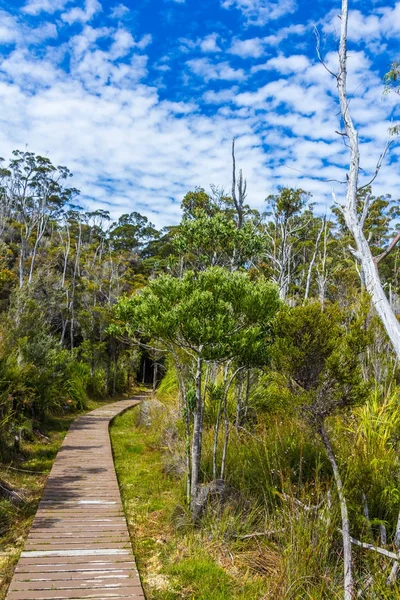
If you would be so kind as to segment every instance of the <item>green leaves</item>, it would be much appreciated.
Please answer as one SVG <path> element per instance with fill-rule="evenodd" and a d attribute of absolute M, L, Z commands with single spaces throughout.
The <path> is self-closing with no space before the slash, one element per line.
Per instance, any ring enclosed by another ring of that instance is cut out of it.
<path fill-rule="evenodd" d="M 214 267 L 198 273 L 188 271 L 180 280 L 169 275 L 164 275 L 150 282 L 146 288 L 133 297 L 120 300 L 116 309 L 116 317 L 126 323 L 125 327 L 128 332 L 141 334 L 161 341 L 168 347 L 185 349 L 190 353 L 198 354 L 207 360 L 223 360 L 235 356 L 241 356 L 243 360 L 255 362 L 264 354 L 264 346 L 268 339 L 268 326 L 279 305 L 278 295 L 275 287 L 262 279 L 252 283 L 247 273 L 237 272 L 231 273 L 224 268 Z"/>
<path fill-rule="evenodd" d="M 363 306 L 357 312 L 345 311 L 335 304 L 327 305 L 324 311 L 319 303 L 312 303 L 308 305 L 291 308 L 285 307 L 280 311 L 274 324 L 276 339 L 271 351 L 275 369 L 286 376 L 293 393 L 301 395 L 315 417 L 324 418 L 338 408 L 355 404 L 365 397 L 367 387 L 361 372 L 360 355 L 365 350 L 371 336 L 365 326 L 365 315 Z"/>
<path fill-rule="evenodd" d="M 233 267 L 242 266 L 262 251 L 265 242 L 259 230 L 251 221 L 246 221 L 240 229 L 228 214 L 220 212 L 211 215 L 202 210 L 197 210 L 195 219 L 183 220 L 173 241 L 175 251 L 184 258 L 186 264 L 195 269 L 204 269 L 210 266 L 220 266 Z"/>

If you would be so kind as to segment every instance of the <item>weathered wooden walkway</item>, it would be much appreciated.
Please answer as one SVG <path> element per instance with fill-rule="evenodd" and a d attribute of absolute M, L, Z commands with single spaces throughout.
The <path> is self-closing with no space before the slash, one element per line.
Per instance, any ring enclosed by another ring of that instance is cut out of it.
<path fill-rule="evenodd" d="M 138 600 L 144 598 L 133 555 L 128 531 L 121 503 L 120 494 L 114 467 L 108 428 L 110 420 L 119 413 L 137 404 L 141 397 L 111 404 L 78 418 L 70 428 L 60 449 L 52 469 L 31 530 L 11 583 L 6 600 L 70 599 L 74 600 L 92 598 L 99 599 Z"/>

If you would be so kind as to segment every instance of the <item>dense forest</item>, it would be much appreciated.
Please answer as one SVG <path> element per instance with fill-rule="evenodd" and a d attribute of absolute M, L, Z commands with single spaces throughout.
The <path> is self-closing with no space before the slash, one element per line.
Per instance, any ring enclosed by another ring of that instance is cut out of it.
<path fill-rule="evenodd" d="M 398 578 L 400 559 L 400 410 L 399 324 L 400 296 L 399 200 L 388 195 L 375 195 L 371 184 L 359 185 L 358 143 L 347 105 L 343 64 L 337 77 L 344 132 L 348 139 L 351 157 L 345 205 L 337 201 L 323 215 L 307 190 L 284 187 L 266 198 L 264 213 L 252 209 L 245 176 L 235 162 L 235 140 L 232 144 L 232 189 L 196 188 L 183 196 L 181 223 L 158 230 L 144 216 L 134 211 L 114 221 L 106 210 L 86 211 L 80 206 L 79 191 L 68 186 L 70 170 L 32 152 L 16 150 L 0 168 L 0 458 L 5 465 L 20 453 L 23 441 L 37 434 L 48 415 L 84 410 L 90 397 L 99 399 L 130 392 L 138 382 L 157 389 L 158 401 L 146 402 L 150 420 L 157 422 L 158 437 L 154 443 L 164 458 L 164 467 L 179 493 L 179 503 L 169 525 L 177 535 L 193 530 L 212 543 L 220 565 L 225 548 L 243 578 L 252 572 L 254 588 L 246 598 L 342 598 L 399 598 Z M 206 596 L 152 591 L 149 597 L 163 599 Z M 394 64 L 386 81 L 398 85 L 398 64 Z M 0 491 L 13 499 L 7 481 L 0 484 Z M 213 598 L 244 597 L 228 592 Z M 2 533 L 10 526 L 4 518 Z"/>

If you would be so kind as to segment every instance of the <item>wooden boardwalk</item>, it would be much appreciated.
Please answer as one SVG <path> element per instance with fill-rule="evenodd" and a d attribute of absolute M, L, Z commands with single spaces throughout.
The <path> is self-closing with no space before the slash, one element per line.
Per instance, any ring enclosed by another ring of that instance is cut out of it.
<path fill-rule="evenodd" d="M 145 598 L 136 568 L 114 467 L 108 428 L 111 419 L 119 413 L 137 404 L 141 397 L 111 404 L 78 418 L 71 426 L 60 449 L 52 469 L 32 527 L 5 600 L 86 599 L 91 598 L 100 599 L 137 600 Z"/>

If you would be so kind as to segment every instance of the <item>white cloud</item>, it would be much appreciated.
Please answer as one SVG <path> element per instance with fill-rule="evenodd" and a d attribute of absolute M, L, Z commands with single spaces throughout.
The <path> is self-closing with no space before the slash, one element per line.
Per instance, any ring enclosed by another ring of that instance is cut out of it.
<path fill-rule="evenodd" d="M 146 34 L 137 42 L 135 42 L 135 47 L 136 47 L 142 50 L 152 43 L 152 35 L 150 34 Z"/>
<path fill-rule="evenodd" d="M 286 39 L 291 36 L 297 35 L 301 36 L 305 33 L 307 29 L 307 25 L 299 24 L 293 24 L 288 26 L 287 26 L 280 29 L 275 33 L 264 38 L 265 43 L 271 46 L 276 46 L 282 41 Z"/>
<path fill-rule="evenodd" d="M 203 78 L 205 82 L 212 80 L 244 80 L 246 77 L 245 73 L 243 69 L 235 69 L 230 66 L 228 62 L 222 62 L 214 63 L 205 58 L 201 58 L 197 59 L 193 59 L 186 62 L 187 65 L 194 74 Z"/>
<path fill-rule="evenodd" d="M 22 11 L 27 14 L 36 16 L 42 12 L 51 14 L 63 10 L 68 3 L 71 3 L 72 0 L 30 0 L 23 6 Z"/>
<path fill-rule="evenodd" d="M 235 8 L 241 11 L 248 24 L 253 25 L 261 26 L 272 20 L 275 20 L 288 14 L 293 13 L 296 9 L 296 4 L 295 0 L 282 0 L 278 1 L 264 0 L 222 0 L 222 6 L 227 9 Z"/>
<path fill-rule="evenodd" d="M 260 70 L 274 70 L 282 74 L 287 74 L 303 72 L 310 66 L 310 60 L 304 55 L 295 55 L 287 56 L 279 55 L 270 59 L 263 65 L 259 65 L 252 69 L 252 72 L 256 72 Z"/>
<path fill-rule="evenodd" d="M 129 31 L 120 27 L 115 33 L 113 37 L 114 41 L 110 49 L 110 58 L 113 60 L 126 56 L 135 45 L 135 42 L 133 37 Z"/>
<path fill-rule="evenodd" d="M 229 50 L 229 53 L 245 58 L 252 57 L 257 58 L 263 55 L 264 51 L 264 43 L 262 39 L 257 37 L 244 40 L 235 39 L 232 44 Z"/>
<path fill-rule="evenodd" d="M 36 27 L 29 27 L 10 14 L 4 11 L 0 11 L 0 43 L 5 45 L 12 44 L 16 44 L 25 45 L 39 43 L 58 36 L 57 27 L 52 23 L 44 23 Z"/>
<path fill-rule="evenodd" d="M 111 18 L 120 19 L 127 15 L 130 11 L 130 9 L 125 5 L 121 3 L 113 7 L 112 12 L 111 10 L 110 16 Z"/>
<path fill-rule="evenodd" d="M 215 33 L 211 33 L 213 34 L 210 34 L 200 41 L 200 49 L 204 52 L 218 52 L 222 49 L 218 46 L 217 41 L 218 35 Z"/>
<path fill-rule="evenodd" d="M 238 90 L 239 89 L 235 86 L 232 88 L 218 91 L 210 90 L 204 93 L 203 98 L 207 103 L 212 104 L 226 104 L 232 102 Z"/>
<path fill-rule="evenodd" d="M 364 14 L 359 10 L 353 10 L 349 11 L 348 39 L 353 42 L 365 42 L 369 45 L 372 45 L 378 41 L 387 38 L 396 38 L 400 37 L 400 2 L 396 2 L 394 6 L 378 7 L 370 14 Z M 331 10 L 322 23 L 324 32 L 328 34 L 334 33 L 338 36 L 340 29 L 340 23 L 337 10 Z"/>
<path fill-rule="evenodd" d="M 98 0 L 85 0 L 85 7 L 84 9 L 76 7 L 61 15 L 62 20 L 69 24 L 77 22 L 86 23 L 90 21 L 94 16 L 98 12 L 102 10 L 102 6 Z"/>

